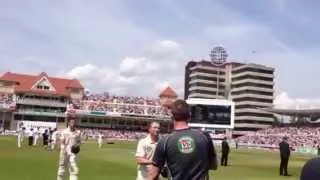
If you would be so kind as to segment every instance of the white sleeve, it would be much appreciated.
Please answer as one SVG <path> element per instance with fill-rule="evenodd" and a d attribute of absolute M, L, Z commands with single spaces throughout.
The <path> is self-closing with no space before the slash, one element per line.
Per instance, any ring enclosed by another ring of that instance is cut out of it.
<path fill-rule="evenodd" d="M 145 155 L 143 145 L 144 147 L 143 140 L 140 140 L 138 143 L 136 152 L 135 156 L 138 157 L 144 157 Z"/>

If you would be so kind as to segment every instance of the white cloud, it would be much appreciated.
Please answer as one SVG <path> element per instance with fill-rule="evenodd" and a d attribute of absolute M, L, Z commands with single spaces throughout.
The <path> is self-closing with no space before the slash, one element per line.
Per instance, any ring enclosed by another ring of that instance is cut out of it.
<path fill-rule="evenodd" d="M 99 77 L 102 78 L 104 76 L 104 72 L 97 67 L 91 64 L 87 64 L 83 66 L 78 66 L 74 68 L 66 74 L 71 77 L 76 77 L 80 79 L 86 80 L 89 79 L 95 79 Z"/>
<path fill-rule="evenodd" d="M 142 75 L 147 75 L 153 71 L 157 70 L 157 66 L 150 60 L 143 57 L 134 58 L 130 57 L 126 57 L 120 64 L 120 73 L 125 76 Z"/>
<path fill-rule="evenodd" d="M 0 4 L 0 59 L 5 61 L 0 68 L 1 71 L 30 72 L 39 72 L 44 68 L 50 74 L 58 74 L 62 72 L 70 77 L 78 77 L 92 91 L 108 91 L 131 94 L 142 94 L 149 95 L 154 94 L 162 83 L 170 83 L 181 95 L 183 91 L 184 63 L 192 57 L 196 60 L 207 57 L 211 48 L 216 45 L 223 45 L 227 50 L 231 59 L 238 61 L 248 61 L 270 65 L 276 67 L 276 81 L 277 89 L 282 89 L 298 96 L 314 96 L 320 91 L 320 87 L 317 83 L 320 72 L 317 68 L 309 68 L 320 66 L 319 57 L 319 48 L 315 48 L 312 53 L 292 48 L 298 41 L 286 37 L 287 32 L 295 34 L 304 32 L 297 29 L 291 28 L 289 20 L 296 21 L 302 18 L 304 22 L 319 19 L 315 16 L 299 13 L 287 7 L 292 6 L 288 0 L 275 0 L 249 4 L 243 9 L 243 3 L 230 3 L 224 1 L 210 0 L 181 2 L 165 1 L 158 1 L 155 7 L 153 3 L 143 3 L 143 8 L 138 4 L 130 4 L 130 1 L 96 1 L 88 3 L 82 0 L 58 1 L 30 1 L 26 3 L 17 3 L 10 1 Z M 263 12 L 257 16 L 247 9 L 254 9 L 259 3 L 259 12 L 271 11 L 267 17 Z M 146 9 L 157 8 L 154 13 L 148 14 L 139 8 Z M 316 29 L 317 22 L 304 29 Z M 310 46 L 319 46 L 312 41 Z M 252 50 L 258 53 L 252 54 Z M 309 37 L 313 35 L 305 34 Z"/>
<path fill-rule="evenodd" d="M 77 66 L 66 72 L 66 76 L 76 78 L 80 80 L 90 89 L 94 91 L 106 91 L 118 94 L 136 95 L 157 96 L 160 91 L 168 85 L 177 90 L 178 94 L 182 95 L 183 91 L 183 82 L 184 80 L 182 75 L 184 71 L 183 51 L 180 47 L 179 43 L 168 40 L 161 41 L 157 41 L 143 49 L 139 57 L 127 57 L 120 61 L 119 66 L 115 68 L 99 67 L 93 64 L 89 64 Z"/>
<path fill-rule="evenodd" d="M 95 65 L 91 64 L 87 64 L 82 66 L 77 66 L 66 73 L 66 77 L 76 78 L 80 80 L 87 87 L 93 91 L 104 91 L 102 90 L 108 91 L 117 92 L 121 94 L 125 93 L 126 87 L 132 85 L 137 84 L 140 79 L 140 77 L 135 76 L 131 76 L 129 77 L 121 75 L 119 71 L 112 69 L 104 67 L 98 67 Z"/>
<path fill-rule="evenodd" d="M 54 66 L 47 69 L 49 73 L 55 73 L 56 69 L 61 68 L 59 62 L 63 62 L 63 68 L 69 69 L 77 65 L 91 63 L 110 67 L 118 65 L 116 61 L 111 61 L 103 62 L 107 59 L 118 59 L 134 52 L 146 43 L 158 39 L 158 34 L 146 27 L 141 26 L 133 22 L 128 15 L 121 1 L 99 1 L 91 2 L 89 6 L 85 1 L 81 0 L 77 1 L 73 0 L 69 1 L 34 1 L 32 0 L 27 3 L 16 3 L 12 2 L 4 3 L 0 3 L 0 40 L 0 59 L 5 59 L 9 62 L 5 64 L 15 71 L 26 71 L 26 69 L 33 71 L 37 71 L 43 66 L 47 67 L 50 65 Z M 51 64 L 48 64 L 49 60 Z"/>
<path fill-rule="evenodd" d="M 118 81 L 114 83 L 118 83 L 124 85 L 134 85 L 139 84 L 137 83 L 141 80 L 140 77 L 136 76 L 126 77 L 120 75 L 118 78 Z M 124 86 L 123 88 L 125 88 Z"/>
<path fill-rule="evenodd" d="M 144 53 L 148 56 L 154 59 L 156 59 L 164 57 L 173 57 L 181 55 L 183 53 L 180 46 L 177 42 L 169 40 L 164 40 L 160 41 L 157 41 L 153 43 L 145 48 L 144 49 Z M 164 61 L 168 61 L 168 59 L 164 58 L 166 59 L 161 59 Z"/>
<path fill-rule="evenodd" d="M 282 92 L 276 97 L 274 102 L 275 108 L 290 109 L 305 109 L 316 108 L 320 108 L 320 99 L 314 99 L 296 98 L 290 97 L 287 92 Z"/>
<path fill-rule="evenodd" d="M 170 71 L 174 71 L 178 69 L 184 62 L 185 54 L 181 47 L 179 43 L 171 40 L 160 40 L 155 42 L 150 45 L 145 47 L 142 51 L 143 56 L 144 56 L 151 60 L 152 62 L 153 63 L 157 65 L 158 69 L 169 69 Z"/>

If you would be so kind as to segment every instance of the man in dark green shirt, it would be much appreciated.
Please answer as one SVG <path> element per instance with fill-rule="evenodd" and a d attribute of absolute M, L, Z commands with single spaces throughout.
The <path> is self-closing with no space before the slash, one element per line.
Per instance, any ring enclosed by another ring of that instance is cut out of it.
<path fill-rule="evenodd" d="M 189 107 L 187 103 L 183 100 L 177 100 L 172 104 L 171 111 L 174 122 L 174 131 L 169 135 L 159 141 L 153 159 L 153 165 L 149 174 L 148 179 L 151 180 L 157 179 L 162 169 L 166 163 L 167 165 L 173 180 L 205 180 L 209 178 L 209 169 L 213 170 L 217 169 L 217 159 L 215 150 L 209 134 L 203 132 L 198 130 L 191 130 L 188 126 L 188 120 L 190 116 Z"/>

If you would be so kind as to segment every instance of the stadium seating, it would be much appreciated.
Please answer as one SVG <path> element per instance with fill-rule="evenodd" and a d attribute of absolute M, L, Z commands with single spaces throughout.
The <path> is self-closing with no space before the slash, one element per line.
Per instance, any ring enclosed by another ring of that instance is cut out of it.
<path fill-rule="evenodd" d="M 164 107 L 160 105 L 159 99 L 146 97 L 121 96 L 114 96 L 107 93 L 101 94 L 92 94 L 88 95 L 81 101 L 73 101 L 72 104 L 73 109 L 93 111 L 109 112 L 114 113 L 121 113 L 141 115 L 164 116 L 169 116 L 169 110 Z"/>
<path fill-rule="evenodd" d="M 96 139 L 101 132 L 103 134 L 103 138 L 109 140 L 120 140 L 135 141 L 146 137 L 148 133 L 146 132 L 141 131 L 123 130 L 110 130 L 101 129 L 83 128 L 81 129 L 82 137 L 83 138 L 85 139 L 86 135 L 88 138 L 95 139 Z M 161 136 L 165 136 L 168 134 L 161 134 Z"/>
<path fill-rule="evenodd" d="M 0 94 L 0 108 L 6 108 L 4 109 L 10 108 L 12 108 L 10 107 L 14 104 L 13 97 L 13 96 L 8 94 Z"/>
<path fill-rule="evenodd" d="M 101 94 L 92 94 L 85 96 L 83 100 L 76 100 L 72 102 L 72 109 L 84 110 L 91 111 L 110 112 L 115 113 L 122 113 L 138 115 L 165 116 L 169 116 L 169 112 L 168 109 L 160 105 L 160 100 L 156 98 L 146 97 L 122 96 L 118 96 L 110 95 L 107 93 L 103 93 Z M 38 104 L 50 104 L 50 106 L 55 106 L 68 105 L 63 102 L 56 100 L 48 100 L 30 99 L 26 99 L 21 97 L 17 97 L 17 101 L 22 102 L 31 101 Z M 12 95 L 4 94 L 0 94 L 0 108 L 9 108 L 15 103 Z"/>
<path fill-rule="evenodd" d="M 146 136 L 148 134 L 145 132 L 141 132 L 125 130 L 108 130 L 90 129 L 81 129 L 82 135 L 82 137 L 88 136 L 90 138 L 98 138 L 96 137 L 100 134 L 98 133 L 102 133 L 104 138 L 111 140 L 137 140 Z"/>
<path fill-rule="evenodd" d="M 289 143 L 293 150 L 294 150 L 301 147 L 305 147 L 316 148 L 319 146 L 319 142 L 320 128 L 316 127 L 299 127 L 301 128 L 293 127 L 284 127 L 280 128 L 274 128 L 266 129 L 255 132 L 250 133 L 244 136 L 239 137 L 237 140 L 240 143 L 244 144 L 259 145 L 263 145 L 267 147 L 271 147 L 278 148 L 278 146 L 284 136 L 290 137 L 289 138 Z"/>

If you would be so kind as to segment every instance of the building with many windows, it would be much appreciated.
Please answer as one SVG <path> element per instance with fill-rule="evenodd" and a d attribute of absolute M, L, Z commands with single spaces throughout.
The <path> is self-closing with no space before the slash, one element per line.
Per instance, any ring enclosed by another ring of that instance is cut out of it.
<path fill-rule="evenodd" d="M 82 99 L 84 94 L 84 88 L 77 79 L 69 79 L 50 77 L 45 73 L 42 73 L 38 75 L 31 75 L 6 72 L 0 78 L 0 105 L 1 111 L 0 118 L 5 129 L 15 129 L 16 127 L 17 121 L 36 121 L 64 123 L 65 119 L 65 114 L 68 103 L 73 100 Z"/>
<path fill-rule="evenodd" d="M 172 127 L 171 119 L 168 108 L 177 97 L 176 92 L 169 86 L 160 93 L 158 98 L 149 97 L 127 96 L 120 96 L 107 93 L 97 94 L 87 94 L 83 100 L 76 102 L 74 102 L 67 107 L 67 114 L 77 117 L 79 121 L 78 126 L 85 128 L 94 128 L 114 130 L 145 131 L 149 122 L 152 121 L 156 121 L 160 123 L 162 132 L 168 132 Z"/>
<path fill-rule="evenodd" d="M 201 98 L 224 99 L 232 100 L 235 104 L 235 131 L 241 131 L 255 130 L 269 127 L 272 125 L 274 118 L 272 113 L 259 110 L 261 108 L 273 107 L 274 93 L 274 68 L 256 64 L 249 64 L 234 62 L 228 62 L 221 64 L 214 64 L 209 61 L 203 61 L 198 62 L 194 61 L 189 61 L 185 68 L 185 99 L 190 98 Z"/>
<path fill-rule="evenodd" d="M 44 73 L 37 75 L 21 74 L 8 72 L 0 76 L 0 134 L 3 128 L 6 130 L 17 130 L 18 127 L 25 127 L 28 131 L 37 128 L 41 128 L 41 131 L 51 128 L 60 128 L 65 127 L 65 120 L 68 115 L 77 118 L 79 128 L 92 128 L 105 129 L 119 131 L 144 131 L 150 121 L 158 121 L 161 125 L 162 131 L 166 132 L 172 128 L 171 118 L 167 107 L 177 98 L 177 94 L 172 88 L 168 87 L 161 92 L 157 98 L 151 97 L 125 96 L 112 95 L 106 92 L 98 94 L 84 92 L 84 88 L 78 80 L 74 79 L 70 79 L 51 77 Z"/>

